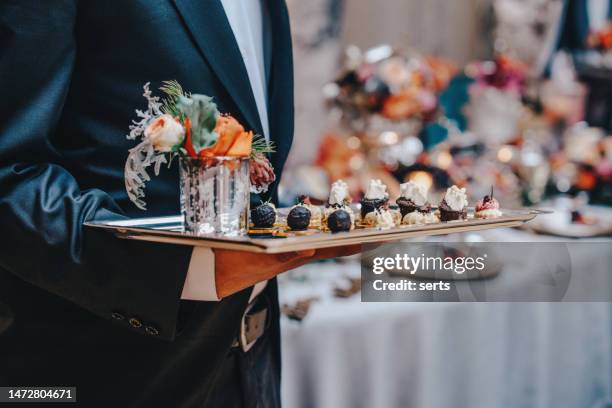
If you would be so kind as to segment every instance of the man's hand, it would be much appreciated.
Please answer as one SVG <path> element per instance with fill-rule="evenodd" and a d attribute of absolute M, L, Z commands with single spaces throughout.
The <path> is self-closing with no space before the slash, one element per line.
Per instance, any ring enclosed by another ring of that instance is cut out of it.
<path fill-rule="evenodd" d="M 313 261 L 324 259 L 341 257 L 360 253 L 362 249 L 361 245 L 348 246 L 315 250 L 309 250 L 276 254 L 262 254 L 229 250 L 215 250 L 215 278 L 218 297 L 223 298 L 262 281 L 270 279 L 281 273 L 298 267 Z"/>

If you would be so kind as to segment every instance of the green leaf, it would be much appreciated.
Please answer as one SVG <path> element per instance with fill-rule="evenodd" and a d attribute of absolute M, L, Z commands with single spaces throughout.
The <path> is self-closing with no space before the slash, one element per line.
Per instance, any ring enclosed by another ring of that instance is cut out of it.
<path fill-rule="evenodd" d="M 188 97 L 184 96 L 179 96 L 177 100 L 176 106 L 180 113 L 190 119 L 191 123 L 192 142 L 196 152 L 215 143 L 219 136 L 213 130 L 216 124 L 216 121 L 219 114 L 216 104 L 213 102 L 213 98 L 205 95 L 195 94 Z"/>
<path fill-rule="evenodd" d="M 184 97 L 190 97 L 189 93 L 185 92 L 180 84 L 175 80 L 168 81 L 163 81 L 162 85 L 159 89 L 168 96 L 163 99 L 162 104 L 161 110 L 165 113 L 169 114 L 175 117 L 179 117 L 183 118 L 177 106 L 177 102 L 179 98 Z"/>
<path fill-rule="evenodd" d="M 253 138 L 251 152 L 251 156 L 254 156 L 258 154 L 266 154 L 273 153 L 277 150 L 274 142 L 266 140 L 263 136 L 259 135 L 255 135 Z"/>

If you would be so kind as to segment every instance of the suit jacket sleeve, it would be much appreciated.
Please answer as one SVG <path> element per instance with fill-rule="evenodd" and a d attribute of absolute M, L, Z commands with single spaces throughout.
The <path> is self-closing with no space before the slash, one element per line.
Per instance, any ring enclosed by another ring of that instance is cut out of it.
<path fill-rule="evenodd" d="M 0 267 L 35 285 L 75 303 L 104 318 L 108 318 L 134 331 L 166 339 L 174 338 L 181 292 L 191 253 L 191 248 L 121 240 L 105 232 L 92 231 L 83 227 L 83 221 L 121 217 L 119 208 L 109 195 L 97 189 L 82 190 L 73 176 L 59 164 L 63 161 L 54 146 L 55 131 L 69 86 L 76 53 L 74 32 L 77 9 L 77 0 L 1 0 L 0 5 L 0 115 L 0 222 L 1 228 Z"/>

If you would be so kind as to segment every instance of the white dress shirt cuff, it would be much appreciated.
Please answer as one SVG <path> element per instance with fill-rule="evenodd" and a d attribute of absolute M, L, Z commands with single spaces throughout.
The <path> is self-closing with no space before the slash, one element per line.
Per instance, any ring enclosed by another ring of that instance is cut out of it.
<path fill-rule="evenodd" d="M 184 300 L 207 301 L 220 301 L 217 295 L 215 277 L 215 262 L 214 253 L 210 248 L 198 247 L 194 247 L 181 297 Z"/>

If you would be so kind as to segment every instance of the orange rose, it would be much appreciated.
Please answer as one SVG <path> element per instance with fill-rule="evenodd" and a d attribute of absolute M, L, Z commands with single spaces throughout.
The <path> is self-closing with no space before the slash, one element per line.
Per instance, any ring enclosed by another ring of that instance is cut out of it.
<path fill-rule="evenodd" d="M 216 125 L 213 131 L 218 134 L 220 138 L 224 137 L 233 140 L 246 130 L 244 128 L 236 119 L 229 115 L 220 115 L 217 119 Z"/>
<path fill-rule="evenodd" d="M 246 132 L 244 128 L 236 119 L 229 115 L 223 115 L 218 117 L 214 131 L 218 136 L 216 143 L 211 147 L 204 149 L 200 152 L 200 157 L 225 156 L 236 156 L 240 157 L 250 155 L 251 151 L 251 145 L 253 136 L 252 132 Z"/>

